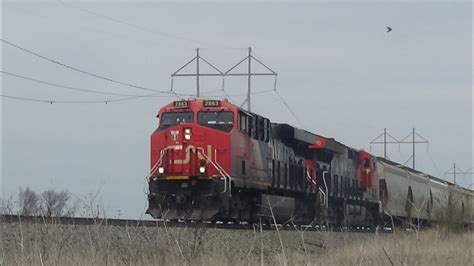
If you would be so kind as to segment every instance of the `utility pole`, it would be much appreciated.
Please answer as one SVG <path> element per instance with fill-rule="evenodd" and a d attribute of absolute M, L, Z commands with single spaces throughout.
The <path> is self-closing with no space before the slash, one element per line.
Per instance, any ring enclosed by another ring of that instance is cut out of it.
<path fill-rule="evenodd" d="M 400 141 L 399 143 L 402 144 L 412 144 L 412 157 L 411 155 L 412 163 L 412 169 L 416 170 L 415 169 L 416 164 L 415 166 L 416 149 L 415 151 L 416 144 L 427 144 L 427 149 L 429 149 L 429 141 L 417 133 L 415 132 L 415 128 L 413 128 L 412 133 L 411 133 Z M 412 137 L 412 140 L 410 141 L 404 141 L 411 137 Z M 416 136 L 417 136 L 423 140 L 416 140 Z"/>
<path fill-rule="evenodd" d="M 199 52 L 199 48 L 197 48 L 196 51 L 196 87 L 197 91 L 196 94 L 198 99 L 200 96 L 199 78 L 200 74 L 199 69 L 199 58 L 200 60 Z"/>
<path fill-rule="evenodd" d="M 251 54 L 252 50 L 250 46 L 248 49 L 248 82 L 247 99 L 247 109 L 250 113 L 251 109 L 251 60 L 252 56 Z"/>
<path fill-rule="evenodd" d="M 271 69 L 259 60 L 252 55 L 252 48 L 248 46 L 248 55 L 224 73 L 224 76 L 247 76 L 247 99 L 242 103 L 242 107 L 247 102 L 247 110 L 251 112 L 251 76 L 274 76 L 276 80 L 277 73 Z M 247 73 L 232 73 L 230 72 L 245 61 L 248 60 L 247 65 Z M 264 67 L 269 72 L 264 72 L 256 73 L 252 72 L 252 62 L 256 62 L 259 65 Z"/>
<path fill-rule="evenodd" d="M 472 172 L 470 172 L 472 168 L 467 170 L 468 171 L 464 171 L 457 166 L 456 167 L 456 163 L 453 163 L 453 167 L 452 167 L 444 173 L 446 178 L 446 175 L 453 175 L 453 182 L 456 186 L 456 180 L 457 174 L 472 174 Z M 449 171 L 453 170 L 452 171 L 452 172 Z"/>
<path fill-rule="evenodd" d="M 242 106 L 247 102 L 247 110 L 250 111 L 251 109 L 251 80 L 252 76 L 275 76 L 275 82 L 274 89 L 276 89 L 276 79 L 277 73 L 264 64 L 258 59 L 252 55 L 252 48 L 248 46 L 248 55 L 228 70 L 224 72 L 220 70 L 204 58 L 200 56 L 200 51 L 198 47 L 196 50 L 196 56 L 189 61 L 172 74 L 171 75 L 172 80 L 171 83 L 171 91 L 173 88 L 173 77 L 196 77 L 196 96 L 200 98 L 200 77 L 222 77 L 223 79 L 228 76 L 238 76 L 247 77 L 247 98 L 242 105 Z M 233 70 L 245 61 L 248 60 L 247 72 L 237 73 L 231 73 L 232 69 Z M 205 63 L 216 71 L 215 73 L 200 73 L 200 64 L 201 62 Z M 196 73 L 181 73 L 179 72 L 195 61 L 196 63 Z M 268 71 L 256 73 L 252 72 L 252 63 L 260 65 L 264 67 Z M 224 90 L 224 82 L 221 89 Z"/>
<path fill-rule="evenodd" d="M 456 183 L 456 165 L 454 162 L 453 169 L 454 183 L 455 185 Z"/>
<path fill-rule="evenodd" d="M 399 140 L 398 140 L 391 135 L 387 132 L 386 128 L 385 127 L 383 133 L 378 136 L 370 142 L 370 150 L 373 144 L 383 144 L 384 154 L 384 158 L 387 159 L 387 144 L 399 144 Z M 391 140 L 387 141 L 387 137 L 391 138 L 389 139 Z M 383 141 L 379 140 L 383 137 Z"/>
<path fill-rule="evenodd" d="M 200 92 L 200 77 L 206 76 L 207 77 L 223 77 L 224 73 L 204 58 L 200 56 L 200 50 L 198 47 L 196 50 L 196 56 L 194 57 L 189 61 L 181 67 L 178 70 L 171 74 L 171 82 L 172 86 L 171 91 L 173 88 L 173 78 L 176 77 L 195 77 L 196 79 L 196 97 L 200 97 L 201 93 Z M 200 64 L 201 60 L 210 67 L 215 70 L 215 73 L 201 73 L 200 70 Z M 180 73 L 181 71 L 189 65 L 195 61 L 196 63 L 196 73 L 186 74 L 188 73 Z"/>
<path fill-rule="evenodd" d="M 416 147 L 415 142 L 415 128 L 413 128 L 412 137 L 413 135 L 412 141 L 413 145 L 412 152 L 412 169 L 415 169 L 415 145 Z"/>
<path fill-rule="evenodd" d="M 388 133 L 387 132 L 386 128 L 385 127 L 383 133 L 378 136 L 373 140 L 370 143 L 370 148 L 372 144 L 383 144 L 384 150 L 384 158 L 387 159 L 387 152 L 386 150 L 387 144 L 398 144 L 400 147 L 400 144 L 412 144 L 412 156 L 404 163 L 407 163 L 411 158 L 412 162 L 412 168 L 415 169 L 415 160 L 416 148 L 416 144 L 422 144 L 420 143 L 428 144 L 427 148 L 429 148 L 429 141 L 417 133 L 416 134 L 415 128 L 412 129 L 412 133 L 411 133 L 400 141 L 395 138 Z M 416 136 L 421 139 L 422 140 L 416 140 Z M 387 135 L 391 140 L 387 141 Z M 411 141 L 405 141 L 410 138 L 411 136 Z M 383 141 L 379 140 L 383 137 Z"/>

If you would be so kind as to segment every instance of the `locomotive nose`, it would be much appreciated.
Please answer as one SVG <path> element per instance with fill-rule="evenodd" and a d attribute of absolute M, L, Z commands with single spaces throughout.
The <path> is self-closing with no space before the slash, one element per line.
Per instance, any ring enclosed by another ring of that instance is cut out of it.
<path fill-rule="evenodd" d="M 156 166 L 152 177 L 168 179 L 186 179 L 193 177 L 205 178 L 208 173 L 208 164 L 213 155 L 210 147 L 204 147 L 202 138 L 205 137 L 205 134 L 199 134 L 198 129 L 191 124 L 183 124 L 163 131 L 158 132 L 156 137 L 152 137 L 152 168 L 154 164 Z"/>

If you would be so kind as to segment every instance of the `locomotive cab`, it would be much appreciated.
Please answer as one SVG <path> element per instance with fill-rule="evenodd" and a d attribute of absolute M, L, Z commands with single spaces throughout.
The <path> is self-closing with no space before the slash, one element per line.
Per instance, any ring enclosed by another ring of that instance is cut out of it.
<path fill-rule="evenodd" d="M 149 182 L 149 208 L 147 212 L 156 218 L 179 219 L 211 219 L 219 210 L 218 203 L 228 197 L 231 185 L 230 174 L 230 134 L 234 131 L 238 113 L 235 106 L 224 100 L 211 100 L 194 99 L 176 101 L 160 109 L 158 114 L 159 122 L 158 127 L 151 137 L 151 168 Z"/>

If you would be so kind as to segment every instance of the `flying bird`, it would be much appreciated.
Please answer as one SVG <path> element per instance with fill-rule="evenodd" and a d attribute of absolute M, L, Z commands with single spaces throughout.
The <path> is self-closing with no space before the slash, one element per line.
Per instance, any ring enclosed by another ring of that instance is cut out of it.
<path fill-rule="evenodd" d="M 387 32 L 388 34 L 391 30 L 392 32 L 392 28 L 388 26 L 385 28 L 387 28 Z"/>

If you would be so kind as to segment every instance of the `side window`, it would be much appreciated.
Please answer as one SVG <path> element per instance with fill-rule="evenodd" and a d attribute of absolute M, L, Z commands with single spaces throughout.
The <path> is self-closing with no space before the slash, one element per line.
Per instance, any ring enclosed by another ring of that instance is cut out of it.
<path fill-rule="evenodd" d="M 252 138 L 259 140 L 258 139 L 259 133 L 258 126 L 259 118 L 258 116 L 254 116 L 252 126 Z"/>
<path fill-rule="evenodd" d="M 267 142 L 269 141 L 270 129 L 270 121 L 267 119 L 265 119 L 264 129 L 265 133 L 264 137 L 264 141 Z"/>
<path fill-rule="evenodd" d="M 267 132 L 267 127 L 268 129 L 267 123 L 267 119 L 264 119 L 263 122 L 263 137 L 262 141 L 265 141 L 266 143 L 268 133 Z"/>
<path fill-rule="evenodd" d="M 248 116 L 247 119 L 247 132 L 249 137 L 252 137 L 253 135 L 254 130 L 253 126 L 254 122 L 254 117 L 250 116 Z"/>
<path fill-rule="evenodd" d="M 259 117 L 258 124 L 258 129 L 259 127 L 258 132 L 259 132 L 258 139 L 258 140 L 263 141 L 265 140 L 265 129 L 264 125 L 265 123 L 265 119 L 263 117 Z"/>
<path fill-rule="evenodd" d="M 253 117 L 248 117 L 248 124 L 247 124 L 250 131 L 251 131 L 248 135 L 257 140 L 262 141 L 268 142 L 269 141 L 270 131 L 270 121 L 267 119 L 259 116 L 255 116 Z"/>
<path fill-rule="evenodd" d="M 239 112 L 239 129 L 246 132 L 247 130 L 247 115 L 243 114 L 245 113 Z"/>

